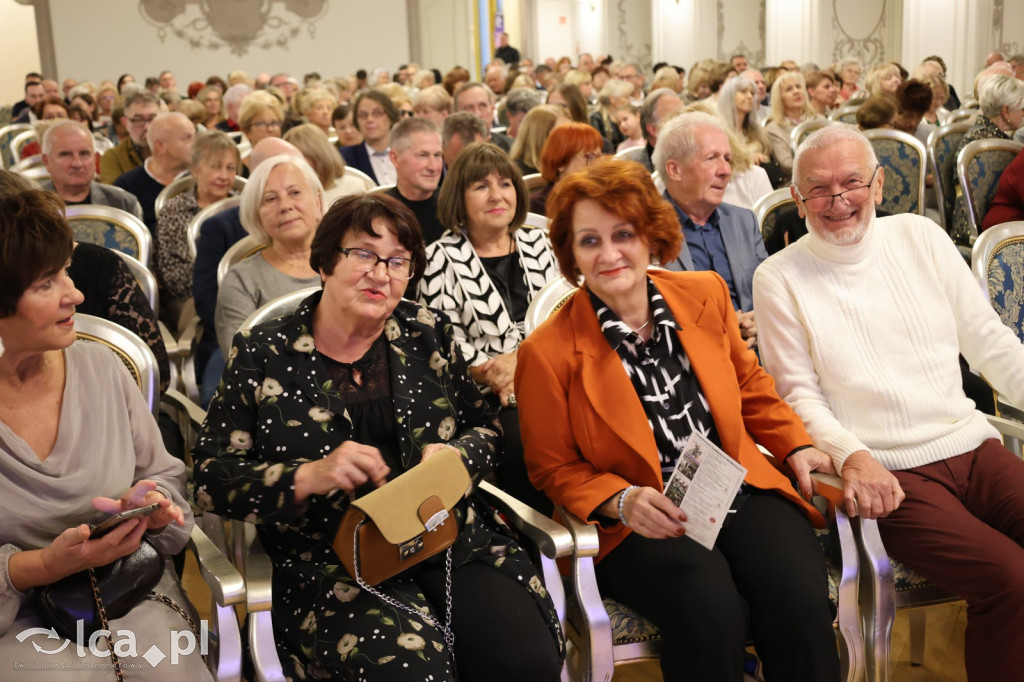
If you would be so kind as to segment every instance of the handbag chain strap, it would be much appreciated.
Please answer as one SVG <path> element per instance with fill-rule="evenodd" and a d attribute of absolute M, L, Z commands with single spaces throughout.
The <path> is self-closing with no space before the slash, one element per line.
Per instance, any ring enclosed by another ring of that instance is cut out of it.
<path fill-rule="evenodd" d="M 104 638 L 107 643 L 109 655 L 113 666 L 114 672 L 117 682 L 123 682 L 124 678 L 119 659 L 117 655 L 114 651 L 113 643 L 109 634 L 110 630 L 107 615 L 99 591 L 94 569 L 90 568 L 88 572 L 89 576 L 91 589 L 96 608 L 100 619 L 101 628 L 108 633 Z"/>
<path fill-rule="evenodd" d="M 354 533 L 354 558 L 353 562 L 355 578 L 359 586 L 382 601 L 394 607 L 412 614 L 428 622 L 441 631 L 452 663 L 453 671 L 455 667 L 454 634 L 451 628 L 452 622 L 452 546 L 447 547 L 445 558 L 446 581 L 445 585 L 446 609 L 445 623 L 441 623 L 433 616 L 421 612 L 396 600 L 367 584 L 361 577 L 359 554 L 359 530 L 366 522 L 364 518 L 356 525 Z"/>
<path fill-rule="evenodd" d="M 147 598 L 165 604 L 181 616 L 190 628 L 198 643 L 200 639 L 200 631 L 191 615 L 171 598 L 161 593 L 151 592 Z M 91 567 L 89 571 L 90 584 L 101 627 L 106 632 L 110 632 L 108 618 L 98 587 L 94 571 Z M 108 650 L 117 682 L 125 682 L 119 659 L 114 650 L 113 643 L 109 634 L 103 637 L 107 642 Z M 208 665 L 208 655 L 201 653 L 204 663 Z M 449 621 L 450 619 L 450 605 L 449 607 Z"/>

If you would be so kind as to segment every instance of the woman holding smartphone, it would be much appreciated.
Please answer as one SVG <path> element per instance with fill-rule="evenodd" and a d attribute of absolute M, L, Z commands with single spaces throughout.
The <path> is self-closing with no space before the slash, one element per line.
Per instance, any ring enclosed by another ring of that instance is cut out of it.
<path fill-rule="evenodd" d="M 22 187 L 6 172 L 0 176 L 0 498 L 5 520 L 0 529 L 0 667 L 12 668 L 14 661 L 75 668 L 75 680 L 110 679 L 113 670 L 102 639 L 83 660 L 72 645 L 64 648 L 42 636 L 29 641 L 17 641 L 28 629 L 51 627 L 39 617 L 32 600 L 33 591 L 85 570 L 102 567 L 137 550 L 144 537 L 166 557 L 182 550 L 194 521 L 184 497 L 185 466 L 163 449 L 159 429 L 138 387 L 116 356 L 100 344 L 75 342 L 74 308 L 84 299 L 66 273 L 73 246 L 72 231 L 63 216 L 63 203 L 52 193 Z M 110 618 L 109 626 L 122 669 L 140 673 L 145 680 L 212 679 L 199 654 L 180 659 L 177 665 L 152 666 L 143 656 L 154 645 L 167 652 L 171 630 L 184 631 L 190 627 L 180 615 L 158 601 L 143 600 L 122 618 Z M 98 539 L 89 530 L 112 514 L 153 504 L 159 506 L 147 516 L 126 520 Z M 187 609 L 188 604 L 169 560 L 155 590 Z M 124 630 L 133 633 L 134 647 L 122 643 Z M 33 643 L 53 652 L 43 656 Z"/>

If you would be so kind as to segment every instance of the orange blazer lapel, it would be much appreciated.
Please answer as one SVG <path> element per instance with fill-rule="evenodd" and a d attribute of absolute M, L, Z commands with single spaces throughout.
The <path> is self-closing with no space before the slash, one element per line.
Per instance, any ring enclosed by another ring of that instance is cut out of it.
<path fill-rule="evenodd" d="M 653 434 L 642 406 L 616 352 L 609 346 L 601 330 L 585 289 L 580 289 L 571 302 L 571 316 L 576 342 L 576 351 L 582 355 L 581 380 L 588 399 L 605 427 L 616 435 L 640 455 L 659 476 L 661 467 Z"/>

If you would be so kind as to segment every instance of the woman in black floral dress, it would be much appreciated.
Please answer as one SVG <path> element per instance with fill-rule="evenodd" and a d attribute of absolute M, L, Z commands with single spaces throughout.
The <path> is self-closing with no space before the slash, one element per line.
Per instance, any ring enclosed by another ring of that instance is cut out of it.
<path fill-rule="evenodd" d="M 554 607 L 527 557 L 486 504 L 472 496 L 455 507 L 461 531 L 452 551 L 452 627 L 455 637 L 455 664 L 434 619 L 445 620 L 445 561 L 441 554 L 376 587 L 415 613 L 396 607 L 361 589 L 340 564 L 330 545 L 350 499 L 346 493 L 364 494 L 443 448 L 457 449 L 474 481 L 489 472 L 500 453 L 500 426 L 468 373 L 447 318 L 402 298 L 424 268 L 424 246 L 413 214 L 395 199 L 378 194 L 344 197 L 324 216 L 312 246 L 311 265 L 321 274 L 325 287 L 302 303 L 295 314 L 235 335 L 224 375 L 196 447 L 196 498 L 201 509 L 257 523 L 263 544 L 273 560 L 274 623 L 281 660 L 290 679 L 329 677 L 346 680 L 451 680 L 477 680 L 557 680 L 564 650 Z"/>

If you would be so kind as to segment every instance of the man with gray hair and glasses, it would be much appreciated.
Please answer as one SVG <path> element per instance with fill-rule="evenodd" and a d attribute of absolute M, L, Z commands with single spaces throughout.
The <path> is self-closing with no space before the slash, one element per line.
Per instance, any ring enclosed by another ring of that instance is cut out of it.
<path fill-rule="evenodd" d="M 753 278 L 762 364 L 775 378 L 777 390 L 803 420 L 816 448 L 828 456 L 794 467 L 802 489 L 810 490 L 810 469 L 843 475 L 847 513 L 876 519 L 887 552 L 932 582 L 966 600 L 968 609 L 965 649 L 967 676 L 973 682 L 1019 679 L 1024 666 L 1024 463 L 1000 443 L 997 431 L 964 393 L 958 359 L 960 353 L 1014 404 L 1024 404 L 1024 345 L 995 313 L 953 243 L 939 226 L 922 216 L 907 214 L 876 218 L 885 175 L 870 144 L 857 130 L 833 125 L 814 133 L 796 151 L 791 192 L 810 232 L 760 265 Z"/>

